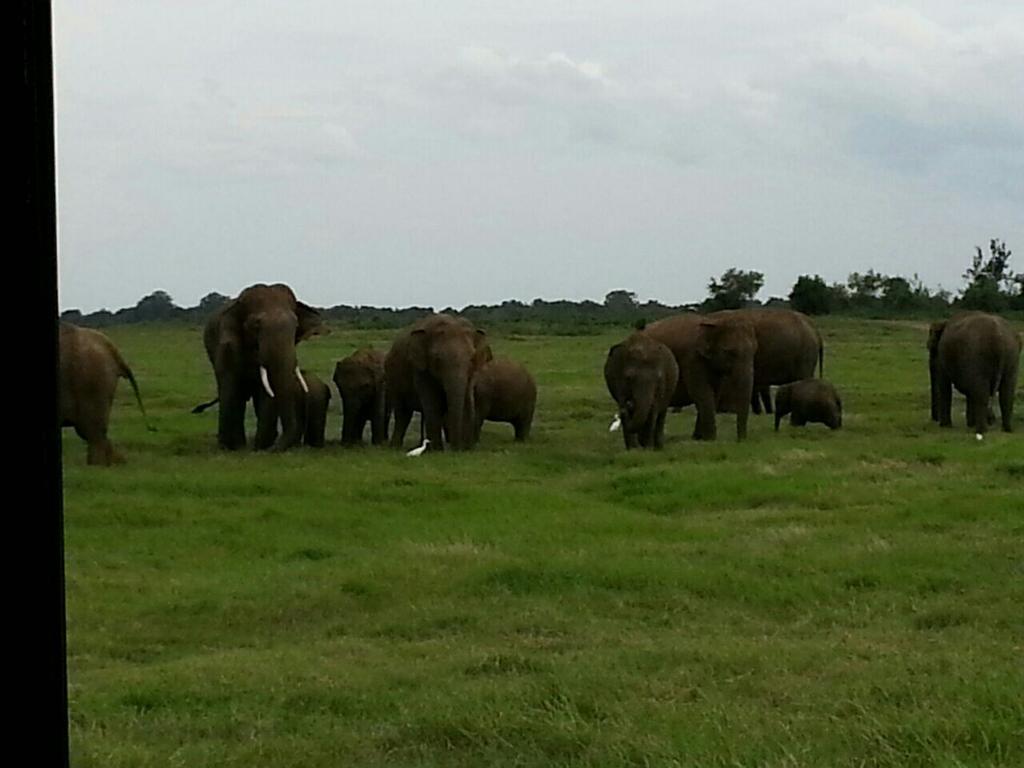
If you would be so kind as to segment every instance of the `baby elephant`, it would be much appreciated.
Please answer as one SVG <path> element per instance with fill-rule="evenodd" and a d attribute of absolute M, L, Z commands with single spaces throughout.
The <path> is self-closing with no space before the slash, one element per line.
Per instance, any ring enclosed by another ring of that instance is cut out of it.
<path fill-rule="evenodd" d="M 506 358 L 496 358 L 485 364 L 478 372 L 474 380 L 474 403 L 476 419 L 474 437 L 474 442 L 479 442 L 483 421 L 511 423 L 515 431 L 515 440 L 521 442 L 528 437 L 532 425 L 537 395 L 535 379 L 524 366 Z"/>
<path fill-rule="evenodd" d="M 333 379 L 341 397 L 342 417 L 341 445 L 357 445 L 361 443 L 366 423 L 370 423 L 372 444 L 381 445 L 387 442 L 388 413 L 384 364 L 385 352 L 364 346 L 336 363 Z"/>
<path fill-rule="evenodd" d="M 787 414 L 791 414 L 790 423 L 794 426 L 803 426 L 810 422 L 823 423 L 833 430 L 842 426 L 842 405 L 840 397 L 833 385 L 825 380 L 810 378 L 780 386 L 776 393 L 775 431 L 778 431 L 780 422 Z"/>
<path fill-rule="evenodd" d="M 299 401 L 298 414 L 305 417 L 302 441 L 306 446 L 321 448 L 325 445 L 325 430 L 331 391 L 328 385 L 315 374 L 304 369 L 300 371 L 308 389 L 308 393 L 304 392 L 302 388 L 297 389 L 297 397 Z"/>
<path fill-rule="evenodd" d="M 671 350 L 660 342 L 640 332 L 636 332 L 622 342 L 610 348 L 604 370 L 607 387 L 617 404 L 626 448 L 647 447 L 661 449 L 664 442 L 664 425 L 667 411 L 678 382 L 679 374 L 678 364 Z"/>

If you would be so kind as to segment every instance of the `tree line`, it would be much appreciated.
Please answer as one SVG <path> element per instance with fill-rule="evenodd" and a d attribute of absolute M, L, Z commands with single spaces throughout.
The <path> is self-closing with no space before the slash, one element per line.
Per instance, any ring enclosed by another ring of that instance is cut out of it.
<path fill-rule="evenodd" d="M 773 296 L 763 303 L 756 298 L 764 283 L 764 273 L 731 268 L 708 283 L 708 296 L 702 302 L 674 305 L 654 301 L 640 302 L 634 292 L 619 289 L 608 292 L 603 302 L 535 299 L 530 303 L 510 299 L 496 305 L 470 305 L 458 310 L 450 307 L 439 310 L 463 316 L 482 326 L 514 326 L 524 330 L 586 333 L 590 328 L 650 321 L 683 311 L 711 311 L 758 306 L 790 307 L 811 315 L 844 314 L 871 317 L 940 317 L 960 309 L 974 309 L 999 313 L 1024 311 L 1024 273 L 1014 273 L 1008 265 L 1012 253 L 1001 240 L 992 239 L 987 256 L 979 246 L 963 274 L 964 286 L 956 297 L 949 291 L 928 289 L 916 275 L 910 278 L 876 272 L 850 273 L 845 283 L 828 283 L 817 275 L 799 275 L 787 298 Z M 208 293 L 194 308 L 177 307 L 169 293 L 159 290 L 140 299 L 135 305 L 112 312 L 105 309 L 86 314 L 74 309 L 64 311 L 60 318 L 76 324 L 95 327 L 144 322 L 174 321 L 201 324 L 231 297 L 215 292 Z M 394 308 L 366 306 L 338 305 L 319 309 L 327 321 L 361 329 L 393 329 L 405 326 L 435 309 L 431 307 Z"/>

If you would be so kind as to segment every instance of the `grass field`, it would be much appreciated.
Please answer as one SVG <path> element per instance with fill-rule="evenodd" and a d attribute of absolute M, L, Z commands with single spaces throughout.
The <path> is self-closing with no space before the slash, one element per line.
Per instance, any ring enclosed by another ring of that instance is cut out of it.
<path fill-rule="evenodd" d="M 733 416 L 721 416 L 718 443 L 691 442 L 693 408 L 669 416 L 664 453 L 625 453 L 620 435 L 606 431 L 614 410 L 601 375 L 606 349 L 626 333 L 570 337 L 493 335 L 494 352 L 523 360 L 536 374 L 541 394 L 531 443 L 516 446 L 506 425 L 488 425 L 476 452 L 410 458 L 385 450 L 300 449 L 284 455 L 224 454 L 215 449 L 216 411 L 191 416 L 189 408 L 215 392 L 197 328 L 127 327 L 109 330 L 135 370 L 158 433 L 147 433 L 125 382 L 119 389 L 111 435 L 130 463 L 109 470 L 85 467 L 85 447 L 69 429 L 64 434 L 66 555 L 72 764 L 79 767 L 176 766 L 1024 766 L 1024 404 L 1019 397 L 1015 434 L 992 432 L 979 444 L 963 424 L 963 398 L 957 397 L 952 431 L 929 422 L 925 324 L 826 319 L 826 373 L 844 396 L 844 429 L 834 433 L 819 425 L 773 432 L 771 416 L 751 417 L 750 440 L 736 444 Z M 337 330 L 300 346 L 301 363 L 329 379 L 335 360 L 366 341 L 386 346 L 392 334 Z M 341 423 L 335 398 L 327 438 L 337 441 Z"/>

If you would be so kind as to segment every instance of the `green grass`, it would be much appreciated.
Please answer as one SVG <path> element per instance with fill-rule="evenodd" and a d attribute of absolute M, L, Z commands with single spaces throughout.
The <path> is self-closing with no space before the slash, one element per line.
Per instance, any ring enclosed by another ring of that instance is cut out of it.
<path fill-rule="evenodd" d="M 147 433 L 126 385 L 119 388 L 111 435 L 130 463 L 109 470 L 85 467 L 84 446 L 69 429 L 64 435 L 69 677 L 73 766 L 137 766 L 1024 766 L 1024 403 L 1017 409 L 1015 435 L 992 432 L 979 444 L 964 426 L 962 397 L 950 431 L 929 423 L 925 324 L 835 319 L 820 322 L 827 344 L 825 372 L 844 394 L 844 428 L 835 434 L 819 425 L 773 432 L 771 416 L 752 417 L 749 441 L 736 444 L 733 416 L 722 416 L 717 443 L 691 442 L 693 409 L 670 415 L 664 453 L 626 453 L 608 426 L 614 409 L 601 376 L 606 349 L 626 333 L 565 337 L 493 336 L 495 352 L 524 360 L 539 380 L 540 397 L 532 441 L 517 446 L 507 425 L 487 425 L 478 451 L 411 458 L 385 450 L 300 449 L 284 455 L 224 454 L 215 449 L 216 412 L 195 416 L 188 410 L 214 392 L 198 328 L 128 327 L 109 330 L 133 367 L 158 432 Z M 300 347 L 301 363 L 328 380 L 336 360 L 367 341 L 386 346 L 391 334 L 337 330 Z M 339 439 L 338 403 L 333 401 L 328 438 Z"/>

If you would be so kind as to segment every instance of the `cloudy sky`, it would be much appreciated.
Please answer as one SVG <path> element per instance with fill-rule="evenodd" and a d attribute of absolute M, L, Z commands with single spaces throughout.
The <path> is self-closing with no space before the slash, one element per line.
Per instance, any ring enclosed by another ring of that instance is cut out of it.
<path fill-rule="evenodd" d="M 703 298 L 708 279 L 732 266 L 766 273 L 761 298 L 786 294 L 799 273 L 818 273 L 830 281 L 872 268 L 956 290 L 975 246 L 1000 237 L 1016 252 L 1010 264 L 1024 270 L 1024 5 L 1019 1 L 881 3 L 580 0 L 390 2 L 386 0 L 54 0 L 61 306 L 90 310 L 128 306 L 159 288 L 187 307 L 212 290 L 231 295 L 252 282 L 286 281 L 308 303 L 455 306 L 511 299 L 601 298 L 614 288 L 673 303 Z"/>

